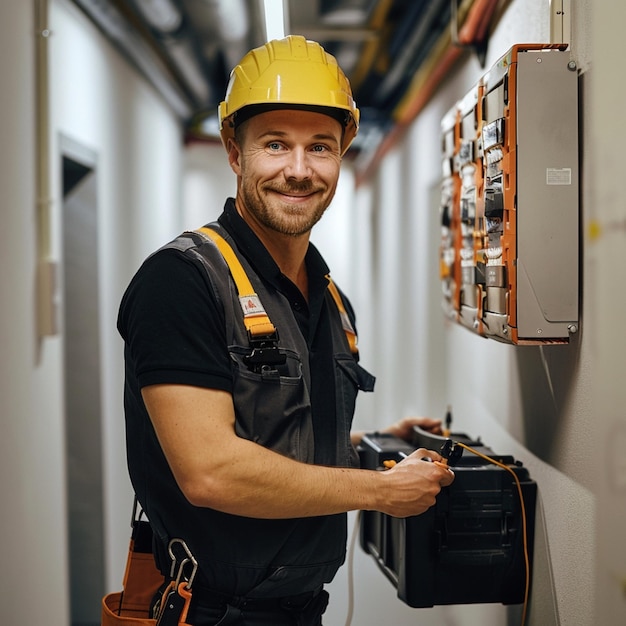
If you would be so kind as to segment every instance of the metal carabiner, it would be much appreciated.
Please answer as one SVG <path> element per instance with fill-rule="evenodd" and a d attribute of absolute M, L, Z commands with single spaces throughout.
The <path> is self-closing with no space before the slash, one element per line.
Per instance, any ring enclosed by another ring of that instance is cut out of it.
<path fill-rule="evenodd" d="M 170 571 L 170 578 L 176 581 L 176 588 L 183 579 L 186 583 L 186 589 L 191 589 L 198 568 L 198 564 L 196 560 L 187 545 L 182 539 L 174 538 L 168 543 L 168 550 L 172 563 Z M 179 562 L 177 557 L 173 549 L 176 544 L 180 544 L 185 552 L 186 556 L 180 563 L 178 566 L 178 570 L 176 573 L 176 567 Z M 184 569 L 188 563 L 191 563 L 193 567 L 189 576 L 184 578 Z"/>

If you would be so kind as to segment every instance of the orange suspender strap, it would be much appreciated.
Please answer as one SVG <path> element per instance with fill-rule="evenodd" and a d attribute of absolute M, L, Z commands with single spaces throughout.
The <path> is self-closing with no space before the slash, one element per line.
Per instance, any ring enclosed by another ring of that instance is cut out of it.
<path fill-rule="evenodd" d="M 243 314 L 244 325 L 252 338 L 259 336 L 269 336 L 277 331 L 264 309 L 258 296 L 255 292 L 245 271 L 228 242 L 217 232 L 207 227 L 203 227 L 197 230 L 214 241 L 228 265 L 238 291 L 239 299 Z"/>
<path fill-rule="evenodd" d="M 242 265 L 229 244 L 221 235 L 211 228 L 203 227 L 196 230 L 211 239 L 217 246 L 229 267 L 238 291 L 240 304 L 243 312 L 244 325 L 252 338 L 256 336 L 267 336 L 275 333 L 276 329 L 267 315 Z M 356 355 L 358 351 L 357 344 L 357 337 L 337 288 L 328 274 L 327 277 L 329 283 L 328 288 L 337 306 L 345 333 L 352 353 Z"/>
<path fill-rule="evenodd" d="M 343 302 L 338 290 L 336 286 L 329 275 L 325 276 L 329 280 L 328 288 L 335 302 L 339 312 L 342 323 L 343 329 L 346 335 L 350 348 L 352 354 L 356 354 L 358 352 L 357 341 L 357 335 L 351 323 Z"/>

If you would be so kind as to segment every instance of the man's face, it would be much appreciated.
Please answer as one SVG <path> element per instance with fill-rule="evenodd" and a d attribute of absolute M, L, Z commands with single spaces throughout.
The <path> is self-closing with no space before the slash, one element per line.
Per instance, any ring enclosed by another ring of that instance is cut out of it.
<path fill-rule="evenodd" d="M 289 110 L 276 110 L 259 114 L 246 121 L 238 133 L 239 144 L 232 143 L 229 150 L 229 161 L 239 180 L 237 199 L 238 209 L 254 229 L 292 236 L 306 235 L 321 217 L 333 198 L 339 175 L 341 159 L 340 150 L 342 131 L 341 123 L 331 117 L 317 112 Z"/>

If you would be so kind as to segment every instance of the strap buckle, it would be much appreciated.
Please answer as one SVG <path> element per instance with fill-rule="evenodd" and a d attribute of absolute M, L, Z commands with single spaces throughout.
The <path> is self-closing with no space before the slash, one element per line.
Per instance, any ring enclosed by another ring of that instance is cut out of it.
<path fill-rule="evenodd" d="M 253 372 L 260 373 L 277 370 L 275 366 L 286 363 L 286 355 L 280 352 L 278 346 L 278 331 L 274 330 L 272 333 L 254 336 L 249 328 L 248 333 L 249 340 L 252 350 L 250 354 L 243 357 L 244 362 Z"/>

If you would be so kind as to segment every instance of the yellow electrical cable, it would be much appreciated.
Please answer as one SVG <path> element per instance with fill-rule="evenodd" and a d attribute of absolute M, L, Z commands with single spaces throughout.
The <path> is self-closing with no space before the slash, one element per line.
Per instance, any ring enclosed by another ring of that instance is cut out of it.
<path fill-rule="evenodd" d="M 522 516 L 523 547 L 524 551 L 525 571 L 526 575 L 524 599 L 521 626 L 525 625 L 528 605 L 530 585 L 530 563 L 528 547 L 526 511 L 521 484 L 515 472 L 508 466 L 460 442 L 456 442 L 457 445 L 481 458 L 502 468 L 509 472 L 513 477 L 518 491 Z"/>

